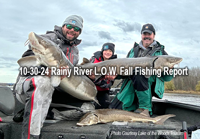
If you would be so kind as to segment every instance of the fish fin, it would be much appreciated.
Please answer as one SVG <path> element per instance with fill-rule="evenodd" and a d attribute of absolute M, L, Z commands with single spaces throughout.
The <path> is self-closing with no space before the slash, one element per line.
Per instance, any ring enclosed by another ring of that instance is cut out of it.
<path fill-rule="evenodd" d="M 82 127 L 84 127 L 84 125 L 82 125 L 82 124 L 78 122 L 76 125 Z"/>
<path fill-rule="evenodd" d="M 91 62 L 86 58 L 83 58 L 83 62 L 79 65 L 83 65 L 89 63 Z"/>
<path fill-rule="evenodd" d="M 155 119 L 155 122 L 153 123 L 160 125 L 162 125 L 167 119 L 171 117 L 175 117 L 177 115 L 169 114 L 168 115 L 164 115 L 153 118 Z"/>
<path fill-rule="evenodd" d="M 97 99 L 95 98 L 93 101 L 97 103 L 100 107 L 101 106 Z"/>
<path fill-rule="evenodd" d="M 16 62 L 20 65 L 18 66 L 25 67 L 25 66 L 28 67 L 41 65 L 40 64 L 38 60 L 38 57 L 34 55 L 30 56 L 23 57 Z"/>
<path fill-rule="evenodd" d="M 106 124 L 108 122 L 104 121 L 99 121 L 98 123 Z"/>

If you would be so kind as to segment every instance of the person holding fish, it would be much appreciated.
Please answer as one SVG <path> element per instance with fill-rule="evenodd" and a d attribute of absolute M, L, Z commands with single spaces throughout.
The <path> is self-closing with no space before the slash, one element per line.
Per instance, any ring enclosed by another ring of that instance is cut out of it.
<path fill-rule="evenodd" d="M 115 75 L 111 76 L 110 74 L 108 80 L 108 75 L 105 76 L 105 77 L 98 80 L 93 83 L 97 86 L 96 87 L 98 92 L 97 93 L 97 100 L 99 101 L 100 105 L 99 105 L 95 103 L 95 108 L 97 109 L 104 108 L 108 108 L 108 107 L 110 103 L 109 97 L 109 93 L 110 89 L 114 82 Z M 115 44 L 111 43 L 106 43 L 104 44 L 103 45 L 101 51 L 99 51 L 95 52 L 91 59 L 90 58 L 90 62 L 94 63 L 98 63 L 103 61 L 117 58 L 117 55 L 114 54 L 115 50 Z M 94 74 L 88 77 L 94 81 L 95 77 Z M 114 77 L 113 79 L 111 78 Z"/>
<path fill-rule="evenodd" d="M 111 103 L 109 107 L 111 108 L 120 109 L 131 111 L 142 114 L 148 116 L 152 114 L 152 96 L 154 96 L 161 99 L 163 97 L 164 89 L 164 83 L 165 81 L 169 81 L 174 77 L 171 75 L 163 75 L 160 77 L 155 76 L 157 75 L 140 75 L 135 73 L 134 75 L 128 77 L 117 76 L 117 78 L 124 78 L 124 80 L 119 93 L 116 96 Z M 157 41 L 155 39 L 156 32 L 152 24 L 146 24 L 142 26 L 141 35 L 141 39 L 142 39 L 139 44 L 135 43 L 133 48 L 128 52 L 127 58 L 147 57 L 148 56 L 167 55 L 167 54 L 164 49 L 164 46 L 162 45 Z"/>
<path fill-rule="evenodd" d="M 17 99 L 22 103 L 25 104 L 25 109 L 20 113 L 24 112 L 23 120 L 22 133 L 22 139 L 39 139 L 41 129 L 46 118 L 51 102 L 56 103 L 66 104 L 66 103 L 77 107 L 81 107 L 85 101 L 76 98 L 62 91 L 62 89 L 58 86 L 53 86 L 52 83 L 55 78 L 51 78 L 50 74 L 47 73 L 46 75 L 42 76 L 41 75 L 37 76 L 33 76 L 29 74 L 25 75 L 19 75 L 16 82 L 14 89 L 15 90 Z M 81 40 L 77 39 L 81 33 L 83 28 L 83 17 L 76 15 L 72 15 L 67 17 L 65 21 L 63 22 L 62 27 L 58 26 L 55 26 L 54 31 L 47 31 L 47 33 L 41 36 L 52 41 L 53 42 L 58 45 L 64 54 L 70 62 L 74 65 L 78 64 L 79 58 L 79 51 L 77 47 L 81 42 Z M 34 55 L 33 50 L 29 44 L 29 49 L 21 57 L 26 57 Z M 53 114 L 51 111 L 48 116 L 53 119 Z M 49 60 L 52 60 L 52 55 L 49 55 Z M 37 69 L 45 68 L 47 67 L 41 65 L 42 66 Z M 39 53 L 45 53 L 45 50 Z M 15 121 L 18 118 L 14 117 Z M 60 78 L 62 79 L 66 74 Z M 45 43 L 41 41 L 40 43 Z M 20 115 L 18 112 L 18 116 Z M 32 42 L 35 43 L 37 42 Z"/>

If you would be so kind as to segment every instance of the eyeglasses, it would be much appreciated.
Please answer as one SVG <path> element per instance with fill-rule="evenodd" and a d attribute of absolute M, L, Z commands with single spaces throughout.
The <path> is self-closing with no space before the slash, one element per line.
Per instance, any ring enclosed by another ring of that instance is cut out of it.
<path fill-rule="evenodd" d="M 72 25 L 68 24 L 66 24 L 66 28 L 68 29 L 72 29 L 73 28 L 75 30 L 73 31 L 79 32 L 81 29 L 78 27 L 74 27 Z"/>

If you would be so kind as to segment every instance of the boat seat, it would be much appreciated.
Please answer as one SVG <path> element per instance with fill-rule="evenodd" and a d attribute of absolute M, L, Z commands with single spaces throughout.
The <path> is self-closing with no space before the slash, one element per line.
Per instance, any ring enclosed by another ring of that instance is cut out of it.
<path fill-rule="evenodd" d="M 3 114 L 8 115 L 13 115 L 14 113 L 15 105 L 15 101 L 13 93 L 10 88 L 6 87 L 0 87 L 0 113 L 2 112 Z"/>

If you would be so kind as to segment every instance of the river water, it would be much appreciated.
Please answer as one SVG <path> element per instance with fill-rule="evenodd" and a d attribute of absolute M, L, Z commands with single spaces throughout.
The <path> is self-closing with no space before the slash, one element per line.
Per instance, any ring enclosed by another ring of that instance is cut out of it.
<path fill-rule="evenodd" d="M 164 93 L 164 95 L 162 99 L 163 100 L 167 99 L 169 101 L 173 101 L 183 103 L 195 105 L 200 106 L 200 95 L 192 94 L 180 94 L 168 93 Z"/>

